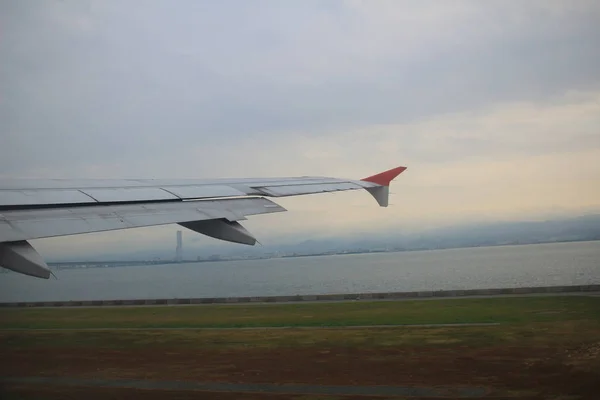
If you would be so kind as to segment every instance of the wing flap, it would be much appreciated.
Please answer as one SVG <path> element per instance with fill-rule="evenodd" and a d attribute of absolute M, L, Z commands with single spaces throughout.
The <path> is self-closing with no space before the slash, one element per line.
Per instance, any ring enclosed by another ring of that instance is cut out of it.
<path fill-rule="evenodd" d="M 363 189 L 363 187 L 351 182 L 337 182 L 333 183 L 320 183 L 300 185 L 262 186 L 254 187 L 262 193 L 269 196 L 278 197 L 311 194 L 349 190 Z"/>
<path fill-rule="evenodd" d="M 194 199 L 205 198 L 246 196 L 247 193 L 226 185 L 190 185 L 186 186 L 166 186 L 161 189 L 168 191 L 181 199 Z"/>
<path fill-rule="evenodd" d="M 27 206 L 52 205 L 67 204 L 84 204 L 97 202 L 92 198 L 79 190 L 71 189 L 62 190 L 60 189 L 45 189 L 37 190 L 31 189 L 29 190 L 0 190 L 0 207 L 20 206 L 18 207 Z"/>
<path fill-rule="evenodd" d="M 81 189 L 81 191 L 100 203 L 132 202 L 151 201 L 180 200 L 176 195 L 157 187 L 148 187 L 146 188 L 107 188 L 85 189 Z"/>
<path fill-rule="evenodd" d="M 3 241 L 19 241 L 50 237 L 159 225 L 224 218 L 231 221 L 245 219 L 245 216 L 252 215 L 286 211 L 284 208 L 265 198 L 242 198 L 238 199 L 207 200 L 163 203 L 81 207 L 19 211 L 11 211 L 0 213 L 0 236 Z"/>

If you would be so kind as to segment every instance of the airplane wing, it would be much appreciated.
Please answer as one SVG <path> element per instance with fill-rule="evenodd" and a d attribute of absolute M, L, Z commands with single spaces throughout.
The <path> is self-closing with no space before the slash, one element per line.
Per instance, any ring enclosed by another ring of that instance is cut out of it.
<path fill-rule="evenodd" d="M 199 233 L 219 239 L 253 246 L 257 241 L 238 221 L 245 220 L 247 216 L 287 211 L 266 197 L 282 197 L 362 189 L 368 191 L 383 208 L 388 206 L 389 188 L 390 182 L 407 168 L 398 167 L 360 180 L 320 177 L 299 177 L 240 179 L 188 180 L 115 180 L 93 179 L 87 180 L 53 179 L 44 180 L 16 179 L 0 180 L 0 266 L 27 275 L 48 279 L 51 273 L 40 254 L 29 244 L 28 240 L 51 237 L 168 224 L 177 224 Z"/>

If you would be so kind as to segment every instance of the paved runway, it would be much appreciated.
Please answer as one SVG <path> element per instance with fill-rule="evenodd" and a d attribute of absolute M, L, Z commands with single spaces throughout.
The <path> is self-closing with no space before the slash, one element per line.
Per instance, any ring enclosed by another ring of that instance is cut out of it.
<path fill-rule="evenodd" d="M 411 387 L 389 386 L 341 386 L 290 384 L 247 384 L 225 383 L 211 383 L 183 381 L 122 380 L 90 379 L 83 379 L 59 377 L 21 377 L 0 379 L 0 382 L 18 384 L 31 384 L 111 388 L 119 388 L 173 390 L 214 392 L 286 394 L 302 395 L 367 396 L 396 396 L 425 397 L 480 398 L 488 393 L 487 389 L 480 387 Z"/>

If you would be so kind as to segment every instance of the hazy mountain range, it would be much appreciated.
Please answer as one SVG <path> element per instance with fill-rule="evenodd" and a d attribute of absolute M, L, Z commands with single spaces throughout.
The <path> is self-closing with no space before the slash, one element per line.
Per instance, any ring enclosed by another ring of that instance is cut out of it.
<path fill-rule="evenodd" d="M 400 251 L 518 244 L 526 244 L 556 242 L 600 240 L 600 213 L 570 218 L 555 219 L 544 221 L 502 222 L 465 225 L 437 229 L 419 233 L 404 234 L 394 231 L 383 232 L 376 234 L 351 234 L 341 237 L 322 239 L 308 239 L 303 241 L 250 247 L 241 245 L 221 246 L 195 246 L 191 243 L 184 243 L 184 259 L 193 260 L 200 258 L 262 257 L 288 255 L 303 255 L 345 252 L 382 251 Z M 174 258 L 174 243 L 173 245 L 124 253 L 112 253 L 108 249 L 102 257 L 90 257 L 87 261 L 140 260 L 148 260 L 153 259 L 170 260 Z M 69 259 L 51 260 L 52 261 L 75 261 Z"/>

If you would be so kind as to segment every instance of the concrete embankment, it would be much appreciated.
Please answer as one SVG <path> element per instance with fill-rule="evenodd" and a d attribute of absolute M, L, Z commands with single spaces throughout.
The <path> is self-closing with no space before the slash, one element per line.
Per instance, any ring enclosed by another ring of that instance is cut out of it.
<path fill-rule="evenodd" d="M 600 283 L 590 285 L 553 286 L 535 287 L 505 288 L 458 290 L 423 291 L 407 292 L 390 292 L 368 293 L 308 295 L 280 296 L 231 297 L 183 298 L 159 299 L 134 299 L 112 300 L 70 301 L 17 302 L 0 303 L 0 307 L 76 307 L 165 305 L 214 304 L 266 303 L 301 302 L 330 301 L 373 300 L 383 300 L 429 298 L 451 298 L 471 296 L 495 296 L 518 295 L 547 294 L 559 294 L 600 292 Z"/>

